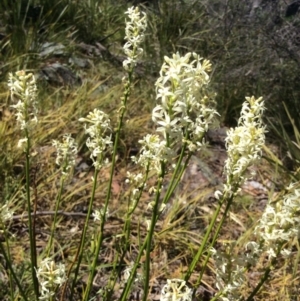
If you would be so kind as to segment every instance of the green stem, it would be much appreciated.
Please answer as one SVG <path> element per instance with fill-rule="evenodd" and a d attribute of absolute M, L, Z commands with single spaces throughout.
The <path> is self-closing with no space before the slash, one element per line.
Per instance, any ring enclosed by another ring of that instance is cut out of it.
<path fill-rule="evenodd" d="M 0 246 L 1 254 L 3 255 L 8 268 L 9 269 L 11 274 L 15 281 L 19 289 L 19 291 L 21 295 L 24 300 L 24 301 L 28 301 L 28 300 L 19 280 L 13 269 L 10 259 L 10 258 L 6 253 L 5 248 L 3 246 L 1 240 L 0 242 Z"/>
<path fill-rule="evenodd" d="M 93 260 L 91 270 L 89 271 L 89 275 L 86 289 L 84 293 L 84 296 L 82 301 L 88 300 L 88 299 L 92 285 L 95 271 L 97 262 L 98 260 L 98 255 L 100 251 L 102 244 L 103 240 L 103 236 L 105 220 L 103 220 L 103 216 L 102 214 L 100 225 L 100 233 L 97 241 L 94 259 Z"/>
<path fill-rule="evenodd" d="M 127 300 L 127 297 L 134 281 L 134 279 L 136 272 L 137 268 L 139 264 L 145 248 L 146 248 L 148 239 L 149 239 L 149 232 L 148 232 L 144 242 L 140 249 L 137 257 L 131 271 L 130 275 L 119 299 L 119 301 L 123 301 Z"/>
<path fill-rule="evenodd" d="M 189 162 L 191 158 L 193 153 L 192 152 L 188 152 L 188 154 L 183 166 L 181 166 L 183 160 L 186 155 L 187 147 L 187 143 L 185 142 L 182 146 L 180 155 L 174 171 L 169 185 L 166 193 L 163 200 L 163 204 L 166 204 L 169 200 L 171 196 L 181 179 L 183 174 L 186 169 Z M 188 139 L 190 133 L 187 131 L 186 130 L 185 136 L 185 140 L 189 140 Z M 200 139 L 200 142 L 203 138 L 204 136 L 204 132 L 203 135 Z"/>
<path fill-rule="evenodd" d="M 73 300 L 74 291 L 79 271 L 80 266 L 82 259 L 85 240 L 86 235 L 89 221 L 92 211 L 95 195 L 97 184 L 97 179 L 99 171 L 99 170 L 95 169 L 93 180 L 93 187 L 91 197 L 89 204 L 88 210 L 83 230 L 81 234 L 80 244 L 76 255 L 72 265 L 71 266 L 68 272 L 68 278 L 69 278 L 73 265 L 77 262 L 77 263 L 72 284 L 70 300 Z"/>
<path fill-rule="evenodd" d="M 183 174 L 186 169 L 192 155 L 190 151 L 185 161 L 183 166 L 181 166 L 186 152 L 187 147 L 187 143 L 184 143 L 181 149 L 181 152 L 170 182 L 166 193 L 163 199 L 162 203 L 165 204 L 168 202 L 171 196 L 178 185 L 181 179 Z M 155 222 L 151 221 L 151 226 L 154 229 L 155 224 L 159 216 L 159 212 L 157 212 L 158 208 L 154 207 L 157 211 L 153 211 L 152 219 L 155 216 L 156 219 Z M 145 264 L 149 265 L 150 263 L 150 252 L 149 257 Z M 158 202 L 156 200 L 155 205 L 156 207 Z M 148 285 L 146 280 L 144 285 Z M 152 245 L 148 243 L 147 247 Z M 188 136 L 188 132 L 187 131 L 186 136 Z M 144 298 L 147 296 L 145 293 Z M 150 237 L 152 237 L 153 233 L 152 234 Z"/>
<path fill-rule="evenodd" d="M 58 213 L 59 206 L 61 199 L 63 189 L 64 185 L 64 178 L 62 178 L 61 181 L 59 193 L 57 197 L 55 209 L 55 212 L 53 222 L 52 224 L 50 238 L 47 249 L 47 257 L 49 257 L 51 250 L 53 241 L 54 233 L 54 232 L 56 228 L 57 216 L 58 216 L 57 211 Z"/>
<path fill-rule="evenodd" d="M 36 250 L 36 246 L 35 231 L 32 218 L 31 215 L 31 205 L 30 184 L 30 140 L 27 129 L 26 131 L 25 129 L 25 136 L 27 139 L 27 141 L 25 153 L 26 161 L 25 165 L 26 183 L 26 194 L 27 206 L 28 218 L 28 222 L 30 241 L 30 246 L 31 266 L 31 270 L 34 289 L 36 299 L 38 299 L 39 295 L 39 285 L 38 280 L 36 275 L 37 261 Z"/>
<path fill-rule="evenodd" d="M 125 253 L 123 253 L 119 261 L 118 256 L 114 259 L 113 264 L 113 266 L 108 283 L 108 285 L 106 286 L 106 290 L 105 297 L 102 299 L 105 300 L 112 300 L 112 294 L 113 296 L 115 286 L 119 278 L 120 272 L 122 267 L 120 263 L 122 263 L 124 259 L 125 255 Z"/>
<path fill-rule="evenodd" d="M 216 210 L 213 215 L 212 219 L 207 230 L 200 246 L 198 250 L 196 255 L 194 257 L 192 262 L 188 268 L 188 269 L 184 278 L 185 281 L 188 281 L 198 262 L 204 251 L 204 249 L 206 245 L 210 235 L 213 229 L 213 227 L 216 221 L 220 211 L 223 204 L 223 199 L 219 204 Z"/>
<path fill-rule="evenodd" d="M 121 296 L 119 300 L 122 301 L 126 300 L 135 278 L 137 268 L 140 263 L 141 258 L 144 253 L 144 250 L 147 248 L 145 267 L 145 282 L 143 300 L 146 300 L 148 293 L 149 278 L 150 264 L 150 256 L 151 240 L 154 232 L 154 228 L 156 223 L 159 216 L 158 209 L 160 194 L 161 186 L 162 188 L 163 177 L 160 177 L 157 186 L 157 190 L 154 207 L 153 208 L 152 220 L 151 221 L 150 228 L 142 245 L 139 250 L 137 257 L 133 266 L 128 280 L 122 292 Z M 163 169 L 162 175 L 164 175 L 164 171 L 165 167 L 162 164 L 162 171 Z"/>
<path fill-rule="evenodd" d="M 227 214 L 232 203 L 234 193 L 227 202 L 227 204 L 224 213 L 212 239 L 212 241 L 208 249 L 208 253 L 206 257 L 205 258 L 203 265 L 202 263 L 202 268 L 196 284 L 195 287 L 198 287 L 199 283 L 200 284 L 204 273 L 208 262 L 211 256 L 211 249 L 214 245 L 218 237 L 220 231 L 227 216 Z M 223 205 L 224 201 L 222 201 L 222 203 Z M 236 188 L 235 191 L 237 190 Z M 222 204 L 221 206 L 222 208 Z M 200 260 L 200 257 L 199 258 Z"/>
<path fill-rule="evenodd" d="M 121 270 L 123 266 L 124 260 L 124 258 L 129 247 L 130 228 L 131 222 L 131 216 L 135 210 L 138 204 L 143 192 L 146 182 L 148 178 L 149 170 L 149 164 L 146 169 L 146 175 L 145 175 L 143 183 L 140 188 L 140 192 L 137 198 L 137 200 L 132 208 L 128 208 L 128 212 L 127 212 L 124 226 L 123 231 L 124 234 L 125 232 L 125 236 L 124 241 L 122 245 L 122 254 L 121 254 L 118 266 L 117 274 L 115 275 L 120 275 Z M 111 291 L 109 296 L 113 293 L 113 289 L 116 283 L 117 279 L 115 276 L 114 282 L 111 287 Z M 106 300 L 110 300 L 109 298 Z"/>
<path fill-rule="evenodd" d="M 272 264 L 267 268 L 266 269 L 263 276 L 260 281 L 252 292 L 249 297 L 247 297 L 246 301 L 252 301 L 255 299 L 253 299 L 254 297 L 258 292 L 266 280 L 267 280 L 272 269 L 273 264 L 272 266 Z"/>
<path fill-rule="evenodd" d="M 11 256 L 10 251 L 9 240 L 8 238 L 6 229 L 4 224 L 1 223 L 1 225 L 0 229 L 4 229 L 3 232 L 6 244 L 7 254 L 7 261 L 11 262 Z M 9 273 L 10 292 L 11 297 L 10 295 L 11 301 L 15 300 L 14 299 L 14 295 L 13 282 L 13 277 L 11 273 Z"/>
<path fill-rule="evenodd" d="M 227 199 L 223 196 L 218 205 L 206 232 L 199 249 L 190 266 L 189 267 L 184 279 L 186 281 L 188 281 L 191 275 L 204 252 L 205 247 L 212 232 L 216 222 L 217 218 L 224 203 L 227 201 L 227 205 L 226 206 L 225 211 L 219 224 L 216 230 L 208 249 L 208 253 L 205 260 L 200 274 L 198 278 L 197 285 L 201 282 L 203 274 L 207 264 L 210 257 L 210 250 L 214 245 L 225 220 L 229 209 L 232 203 L 232 202 L 240 183 L 238 183 L 233 186 L 233 190 L 231 195 L 229 199 Z M 232 177 L 227 181 L 231 184 Z"/>
<path fill-rule="evenodd" d="M 130 204 L 128 210 L 128 211 L 126 215 L 125 223 L 124 224 L 123 233 L 125 233 L 125 238 L 123 250 L 126 252 L 128 248 L 129 244 L 130 229 L 131 221 L 131 217 L 137 206 L 140 200 L 148 178 L 150 165 L 149 163 L 146 169 L 144 180 L 140 188 L 139 194 L 132 208 L 130 208 Z M 129 201 L 130 203 L 130 198 Z"/>
<path fill-rule="evenodd" d="M 272 259 L 270 264 L 266 269 L 264 273 L 259 282 L 254 289 L 251 294 L 247 297 L 246 301 L 253 301 L 254 296 L 255 296 L 269 277 L 270 273 L 272 270 L 277 261 L 277 258 L 280 253 L 281 250 L 284 243 L 282 243 L 278 246 L 277 250 L 276 255 L 277 256 Z"/>
<path fill-rule="evenodd" d="M 177 166 L 181 167 L 180 166 L 182 162 L 183 158 L 182 159 L 180 158 L 173 175 L 169 186 L 165 196 L 163 200 L 163 204 L 166 204 L 169 200 L 171 196 L 181 180 L 183 174 L 186 169 L 192 154 L 189 154 L 180 170 L 176 168 L 178 167 Z"/>
<path fill-rule="evenodd" d="M 129 293 L 131 287 L 133 283 L 137 268 L 139 264 L 141 258 L 144 252 L 145 248 L 147 248 L 146 254 L 145 273 L 145 284 L 144 291 L 143 300 L 146 300 L 148 293 L 149 287 L 148 289 L 149 282 L 150 260 L 151 241 L 154 231 L 155 225 L 157 221 L 159 216 L 158 209 L 159 204 L 160 192 L 162 185 L 163 178 L 160 177 L 157 188 L 157 192 L 154 204 L 152 217 L 149 231 L 148 232 L 143 244 L 140 249 L 137 257 L 134 264 L 129 278 L 123 291 L 121 296 L 120 301 L 125 301 Z M 166 203 L 169 199 L 181 178 L 182 175 L 189 161 L 190 155 L 186 161 L 183 168 L 180 169 L 180 167 L 184 157 L 186 146 L 185 144 L 182 148 L 181 154 L 172 177 L 172 179 L 162 203 Z M 164 175 L 164 167 L 162 167 L 163 172 L 162 175 Z"/>
<path fill-rule="evenodd" d="M 96 247 L 96 251 L 95 255 L 89 275 L 87 287 L 85 291 L 83 301 L 87 300 L 89 297 L 97 261 L 99 252 L 102 246 L 103 240 L 103 236 L 106 214 L 110 198 L 111 198 L 111 194 L 114 172 L 116 163 L 116 159 L 119 140 L 125 112 L 126 112 L 126 107 L 129 96 L 131 92 L 132 75 L 133 71 L 131 70 L 128 74 L 128 81 L 125 86 L 124 95 L 122 101 L 122 106 L 120 109 L 120 115 L 119 122 L 115 137 L 114 144 L 112 159 L 110 174 L 106 198 L 104 208 L 102 213 L 99 236 L 97 240 Z"/>
<path fill-rule="evenodd" d="M 146 254 L 145 266 L 144 271 L 144 286 L 143 301 L 146 301 L 148 296 L 149 287 L 150 271 L 150 262 L 151 244 L 155 226 L 159 215 L 159 204 L 160 194 L 162 186 L 165 171 L 165 167 L 163 163 L 161 164 L 162 168 L 162 172 L 158 180 L 156 196 L 153 208 L 153 210 L 150 227 L 147 237 Z"/>

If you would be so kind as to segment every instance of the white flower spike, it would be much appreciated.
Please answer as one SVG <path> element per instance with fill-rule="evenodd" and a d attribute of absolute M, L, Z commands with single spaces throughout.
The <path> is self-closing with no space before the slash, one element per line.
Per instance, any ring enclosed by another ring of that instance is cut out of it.
<path fill-rule="evenodd" d="M 131 7 L 125 12 L 128 16 L 129 20 L 126 20 L 125 37 L 126 42 L 123 48 L 127 58 L 123 63 L 123 66 L 125 70 L 130 72 L 136 65 L 138 59 L 140 59 L 143 53 L 143 49 L 140 46 L 143 41 L 144 41 L 147 24 L 146 14 L 144 12 L 140 12 L 138 7 Z"/>

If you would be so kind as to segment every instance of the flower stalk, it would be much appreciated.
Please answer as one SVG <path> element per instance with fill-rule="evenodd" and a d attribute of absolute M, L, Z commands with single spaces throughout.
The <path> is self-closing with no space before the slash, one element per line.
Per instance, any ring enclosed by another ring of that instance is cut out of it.
<path fill-rule="evenodd" d="M 68 277 L 75 262 L 77 262 L 73 281 L 71 291 L 71 300 L 73 296 L 81 262 L 82 260 L 84 247 L 89 221 L 92 214 L 93 206 L 97 184 L 97 180 L 99 172 L 104 164 L 106 163 L 104 160 L 105 152 L 111 152 L 112 143 L 111 138 L 112 132 L 110 124 L 110 120 L 107 114 L 97 109 L 92 112 L 90 112 L 86 118 L 80 118 L 79 121 L 85 123 L 84 127 L 86 132 L 89 136 L 86 142 L 86 144 L 91 152 L 91 156 L 95 170 L 93 178 L 93 186 L 91 196 L 89 203 L 88 210 L 83 229 L 81 235 L 80 243 L 74 260 L 72 265 L 69 270 Z M 92 270 L 89 275 L 88 285 L 86 289 L 85 298 L 87 298 L 92 284 L 92 278 L 94 274 L 94 270 L 96 265 L 97 252 L 95 256 L 96 259 L 93 261 Z M 102 213 L 103 215 L 103 219 L 105 220 L 106 211 Z M 105 210 L 107 210 L 107 205 L 105 205 Z M 100 238 L 102 235 L 100 232 Z M 96 248 L 98 249 L 98 245 Z"/>
<path fill-rule="evenodd" d="M 264 108 L 264 103 L 261 98 L 256 99 L 253 97 L 246 97 L 246 101 L 244 102 L 237 128 L 228 130 L 228 135 L 226 139 L 226 143 L 228 158 L 225 163 L 224 172 L 226 176 L 226 182 L 222 193 L 222 198 L 219 198 L 219 203 L 210 223 L 197 253 L 189 267 L 184 279 L 188 281 L 198 262 L 204 253 L 205 249 L 210 250 L 213 248 L 231 205 L 242 184 L 247 178 L 246 172 L 248 168 L 257 162 L 261 158 L 261 154 L 265 139 L 265 128 L 262 121 L 262 115 Z M 200 284 L 205 269 L 211 254 L 209 250 L 205 260 L 199 277 L 197 283 Z M 225 211 L 219 223 L 216 228 L 216 221 L 224 204 L 226 204 Z M 215 227 L 216 229 L 209 247 L 207 247 L 209 237 Z M 220 194 L 216 193 L 216 197 Z"/>
<path fill-rule="evenodd" d="M 140 12 L 138 7 L 131 7 L 125 12 L 128 16 L 128 20 L 126 20 L 125 37 L 126 42 L 123 48 L 124 52 L 127 57 L 123 63 L 123 67 L 127 73 L 127 77 L 123 77 L 124 87 L 124 93 L 121 99 L 121 103 L 119 119 L 114 141 L 113 146 L 110 177 L 109 179 L 106 198 L 104 204 L 103 213 L 100 225 L 100 232 L 96 244 L 96 255 L 93 261 L 91 271 L 89 275 L 88 284 L 84 296 L 84 300 L 87 300 L 89 296 L 97 260 L 97 255 L 102 247 L 104 226 L 106 218 L 106 214 L 111 196 L 111 191 L 116 161 L 117 152 L 123 121 L 127 106 L 127 102 L 131 93 L 133 81 L 133 72 L 138 60 L 142 57 L 143 51 L 141 45 L 145 37 L 144 33 L 147 25 L 146 13 Z"/>
<path fill-rule="evenodd" d="M 37 122 L 37 110 L 36 91 L 37 91 L 35 78 L 32 73 L 25 74 L 27 73 L 24 71 L 19 71 L 14 74 L 10 73 L 9 78 L 9 86 L 12 100 L 17 103 L 11 106 L 16 110 L 16 119 L 25 138 L 21 138 L 18 143 L 18 147 L 22 147 L 25 154 L 25 169 L 26 185 L 25 183 L 27 205 L 28 221 L 30 240 L 31 270 L 35 295 L 36 299 L 39 297 L 39 287 L 37 278 L 35 272 L 37 265 L 36 244 L 34 223 L 35 215 L 32 220 L 31 213 L 32 213 L 31 206 L 30 181 L 30 157 L 31 143 L 30 134 L 34 126 Z"/>
<path fill-rule="evenodd" d="M 65 181 L 75 164 L 75 156 L 77 153 L 77 145 L 75 141 L 69 134 L 65 134 L 62 142 L 56 141 L 58 140 L 53 140 L 52 145 L 57 149 L 56 165 L 61 166 L 61 170 L 62 174 L 60 182 L 60 189 L 56 199 L 55 210 L 54 218 L 51 227 L 51 232 L 49 241 L 47 249 L 48 249 L 47 254 L 49 258 L 51 250 L 54 236 L 54 232 L 56 228 L 57 219 L 59 207 L 61 199 Z"/>

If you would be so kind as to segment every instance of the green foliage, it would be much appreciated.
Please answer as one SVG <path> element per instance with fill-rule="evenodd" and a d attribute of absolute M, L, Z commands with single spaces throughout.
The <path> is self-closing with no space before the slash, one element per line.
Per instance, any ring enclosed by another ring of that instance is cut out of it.
<path fill-rule="evenodd" d="M 49 42 L 61 43 L 67 47 L 71 54 L 70 42 L 75 41 L 90 43 L 110 41 L 110 37 L 114 36 L 114 41 L 117 36 L 121 37 L 119 31 L 122 23 L 124 22 L 124 12 L 126 8 L 123 3 L 115 5 L 110 0 L 102 1 L 97 0 L 89 1 L 78 1 L 62 0 L 53 2 L 49 0 L 33 1 L 18 0 L 14 1 L 9 1 L 5 0 L 0 2 L 0 22 L 3 37 L 0 42 L 0 57 L 3 62 L 1 68 L 3 77 L 9 70 L 26 68 L 29 69 L 36 69 L 43 58 L 41 58 L 39 54 L 44 43 Z"/>

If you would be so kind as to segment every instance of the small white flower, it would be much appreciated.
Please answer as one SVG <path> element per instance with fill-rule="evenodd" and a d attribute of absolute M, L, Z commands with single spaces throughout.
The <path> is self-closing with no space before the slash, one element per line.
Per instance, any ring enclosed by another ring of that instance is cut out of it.
<path fill-rule="evenodd" d="M 264 109 L 264 103 L 261 97 L 257 99 L 253 97 L 246 97 L 246 101 L 244 103 L 241 111 L 241 115 L 238 122 L 238 126 L 234 129 L 230 129 L 227 133 L 226 143 L 228 158 L 225 163 L 224 169 L 227 179 L 227 185 L 231 184 L 231 185 L 239 183 L 240 186 L 246 179 L 244 175 L 246 170 L 260 159 L 263 146 L 265 142 L 265 133 L 266 131 L 262 121 L 262 116 Z"/>
<path fill-rule="evenodd" d="M 143 183 L 143 175 L 142 173 L 134 174 L 130 172 L 127 172 L 127 179 L 124 181 L 128 184 L 129 184 L 133 185 L 137 187 L 141 187 L 141 186 Z"/>
<path fill-rule="evenodd" d="M 200 149 L 205 145 L 204 134 L 209 128 L 214 128 L 217 124 L 216 116 L 219 115 L 215 109 L 215 102 L 208 92 L 207 87 L 209 83 L 209 77 L 207 73 L 211 68 L 210 63 L 205 60 L 201 63 L 201 57 L 195 53 L 188 53 L 182 57 L 177 52 L 172 58 L 164 57 L 164 63 L 161 68 L 160 76 L 156 82 L 156 97 L 159 103 L 153 110 L 152 115 L 152 120 L 157 126 L 157 131 L 163 134 L 169 146 L 175 143 L 182 143 L 183 141 L 188 144 L 188 149 L 192 152 Z"/>
<path fill-rule="evenodd" d="M 61 166 L 62 170 L 62 175 L 67 176 L 72 167 L 75 165 L 75 157 L 77 153 L 77 145 L 75 141 L 71 136 L 70 134 L 66 134 L 63 136 L 63 140 L 64 141 L 60 142 L 56 140 L 53 140 L 52 144 L 56 149 L 57 153 L 56 162 L 57 165 Z"/>
<path fill-rule="evenodd" d="M 9 75 L 9 80 L 8 85 L 10 89 L 11 93 L 12 100 L 17 103 L 11 106 L 16 109 L 16 119 L 20 126 L 21 130 L 27 130 L 31 129 L 31 125 L 37 123 L 37 107 L 36 94 L 37 90 L 35 76 L 31 73 L 26 74 L 25 71 L 17 71 L 14 76 L 11 72 Z"/>
<path fill-rule="evenodd" d="M 103 218 L 104 214 L 104 210 L 102 209 L 100 210 L 95 210 L 92 214 L 93 218 L 94 216 L 94 221 L 101 221 Z M 105 215 L 105 219 L 107 219 L 109 215 L 109 211 L 107 210 Z"/>
<path fill-rule="evenodd" d="M 41 286 L 41 296 L 38 298 L 41 300 L 49 299 L 50 298 L 55 294 L 55 290 L 57 286 L 60 286 L 67 280 L 65 270 L 65 266 L 59 262 L 58 266 L 54 261 L 49 258 L 47 258 L 40 262 L 39 268 L 36 270 L 36 274 L 39 282 Z"/>
<path fill-rule="evenodd" d="M 149 195 L 151 195 L 157 192 L 157 188 L 155 186 L 151 186 L 148 191 Z"/>
<path fill-rule="evenodd" d="M 153 210 L 155 203 L 154 201 L 150 202 L 149 202 L 146 209 L 148 211 L 149 210 Z"/>
<path fill-rule="evenodd" d="M 162 289 L 161 294 L 160 301 L 191 301 L 192 299 L 192 290 L 187 286 L 185 281 L 180 279 L 167 279 L 167 283 Z"/>
<path fill-rule="evenodd" d="M 282 249 L 280 253 L 283 257 L 284 258 L 289 258 L 290 257 L 292 252 L 291 251 L 291 250 L 286 249 Z"/>
<path fill-rule="evenodd" d="M 125 53 L 128 58 L 123 62 L 123 66 L 125 70 L 130 72 L 136 65 L 138 59 L 142 56 L 143 50 L 140 46 L 143 41 L 144 41 L 147 24 L 146 14 L 144 12 L 140 12 L 138 7 L 132 7 L 127 10 L 125 14 L 129 15 L 126 21 L 125 34 L 125 40 L 128 40 L 123 47 Z"/>
<path fill-rule="evenodd" d="M 28 141 L 28 138 L 21 138 L 23 139 L 19 139 L 17 146 L 19 148 L 23 148 L 25 144 L 26 145 Z"/>
<path fill-rule="evenodd" d="M 214 195 L 217 200 L 219 200 L 222 195 L 222 191 L 221 193 L 218 189 L 217 191 L 215 191 Z"/>
<path fill-rule="evenodd" d="M 86 122 L 86 124 L 84 125 L 86 133 L 90 136 L 89 137 L 86 142 L 87 147 L 91 150 L 91 159 L 93 160 L 93 164 L 98 171 L 105 163 L 104 159 L 104 155 L 105 151 L 111 151 L 113 143 L 112 142 L 112 136 L 111 132 L 112 132 L 110 125 L 110 120 L 107 114 L 95 108 L 94 111 L 89 113 L 87 117 L 78 119 L 81 122 Z"/>
<path fill-rule="evenodd" d="M 149 168 L 149 170 L 155 170 L 159 175 L 161 172 L 162 162 L 170 162 L 174 157 L 174 151 L 166 146 L 166 140 L 161 140 L 159 136 L 155 135 L 147 134 L 143 139 L 138 142 L 142 145 L 141 152 L 139 157 L 132 157 L 132 159 L 135 163 L 139 164 L 146 169 Z"/>
<path fill-rule="evenodd" d="M 167 205 L 163 203 L 163 205 L 162 203 L 159 209 L 160 212 L 163 212 L 167 206 Z"/>
<path fill-rule="evenodd" d="M 150 230 L 151 222 L 150 220 L 145 220 L 147 231 L 149 231 Z"/>
<path fill-rule="evenodd" d="M 274 251 L 278 249 L 277 246 L 285 243 L 299 237 L 300 231 L 299 223 L 300 221 L 299 213 L 300 203 L 300 190 L 294 183 L 288 187 L 288 193 L 284 196 L 282 200 L 277 201 L 275 205 L 271 203 L 267 205 L 258 225 L 255 229 L 255 234 L 263 240 L 263 247 L 269 256 L 270 259 L 279 255 Z M 280 253 L 284 256 L 289 256 L 290 249 L 282 249 Z"/>

